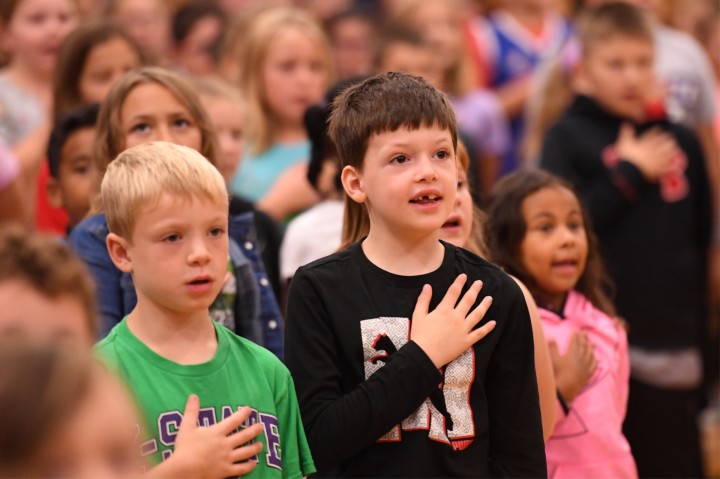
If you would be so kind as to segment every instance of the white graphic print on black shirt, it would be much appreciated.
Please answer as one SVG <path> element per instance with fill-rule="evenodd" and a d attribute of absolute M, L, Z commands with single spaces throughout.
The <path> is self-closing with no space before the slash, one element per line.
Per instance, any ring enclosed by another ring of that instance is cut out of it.
<path fill-rule="evenodd" d="M 476 435 L 469 400 L 469 394 L 474 376 L 474 350 L 470 348 L 444 368 L 444 379 L 439 388 L 413 413 L 378 440 L 380 442 L 396 442 L 402 439 L 402 431 L 428 430 L 428 437 L 433 440 L 451 445 L 455 450 L 462 450 L 469 446 Z M 408 318 L 383 317 L 361 321 L 360 325 L 363 342 L 365 377 L 367 379 L 390 360 L 393 354 L 409 340 L 410 325 Z"/>

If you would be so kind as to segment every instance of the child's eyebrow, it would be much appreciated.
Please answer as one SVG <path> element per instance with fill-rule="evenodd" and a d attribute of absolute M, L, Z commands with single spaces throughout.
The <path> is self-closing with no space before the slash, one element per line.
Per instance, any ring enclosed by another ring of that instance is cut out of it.
<path fill-rule="evenodd" d="M 136 114 L 132 115 L 129 119 L 130 121 L 143 120 L 151 119 L 154 115 L 150 114 L 143 113 L 141 114 Z"/>
<path fill-rule="evenodd" d="M 82 153 L 77 155 L 66 157 L 68 158 L 63 160 L 66 161 L 70 163 L 76 163 L 82 161 L 92 161 L 92 156 L 88 154 L 84 153 Z"/>
<path fill-rule="evenodd" d="M 542 211 L 542 212 L 537 213 L 530 218 L 531 220 L 539 218 L 547 217 L 552 218 L 554 217 L 554 215 L 548 212 L 546 212 Z"/>
<path fill-rule="evenodd" d="M 414 146 L 416 142 L 401 140 L 396 140 L 388 143 L 388 147 L 401 147 L 401 148 Z M 441 138 L 439 137 L 435 139 L 434 144 L 437 145 L 445 144 L 452 145 L 452 139 L 443 137 Z"/>

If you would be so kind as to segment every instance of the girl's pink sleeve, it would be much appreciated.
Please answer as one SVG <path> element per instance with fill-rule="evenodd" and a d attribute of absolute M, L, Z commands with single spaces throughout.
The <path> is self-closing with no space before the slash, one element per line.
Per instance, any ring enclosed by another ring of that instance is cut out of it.
<path fill-rule="evenodd" d="M 623 418 L 624 418 L 626 414 L 629 391 L 630 365 L 628 347 L 627 334 L 623 326 L 617 323 L 619 337 L 617 353 L 620 355 L 618 363 L 618 378 L 617 376 L 618 392 L 617 396 L 618 404 L 618 411 L 620 411 Z"/>

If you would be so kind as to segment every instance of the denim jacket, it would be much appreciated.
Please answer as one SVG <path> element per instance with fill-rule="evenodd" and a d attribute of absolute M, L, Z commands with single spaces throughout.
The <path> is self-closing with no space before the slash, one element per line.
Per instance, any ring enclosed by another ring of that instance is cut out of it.
<path fill-rule="evenodd" d="M 235 274 L 237 289 L 234 307 L 235 333 L 269 349 L 283 361 L 283 323 L 279 307 L 261 260 L 256 238 L 252 212 L 229 218 L 230 256 Z M 104 337 L 136 306 L 137 298 L 131 274 L 120 272 L 112 262 L 106 247 L 106 238 L 109 232 L 104 214 L 98 214 L 84 220 L 74 228 L 69 237 L 69 243 L 89 269 L 96 283 L 98 305 L 100 316 L 100 338 Z"/>

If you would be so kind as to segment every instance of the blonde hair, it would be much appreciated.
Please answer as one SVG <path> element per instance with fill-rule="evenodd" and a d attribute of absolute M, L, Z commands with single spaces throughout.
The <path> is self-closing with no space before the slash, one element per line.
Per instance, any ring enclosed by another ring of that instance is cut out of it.
<path fill-rule="evenodd" d="M 219 171 L 198 152 L 190 148 L 172 143 L 159 141 L 146 143 L 129 148 L 123 152 L 109 165 L 101 186 L 101 203 L 105 212 L 109 229 L 127 240 L 131 239 L 134 225 L 141 210 L 156 202 L 163 193 L 185 199 L 200 198 L 223 204 L 227 212 L 229 198 L 223 178 Z"/>
<path fill-rule="evenodd" d="M 127 73 L 114 84 L 106 98 L 102 103 L 98 117 L 95 145 L 95 159 L 101 176 L 116 156 L 125 149 L 126 143 L 125 139 L 126 135 L 122 128 L 121 110 L 126 99 L 135 88 L 141 85 L 154 83 L 166 88 L 177 100 L 185 106 L 201 132 L 201 145 L 200 152 L 212 165 L 216 165 L 219 151 L 214 127 L 195 90 L 188 80 L 178 74 L 166 69 L 158 67 L 145 67 Z"/>
<path fill-rule="evenodd" d="M 263 11 L 274 8 L 276 4 L 269 1 L 261 3 L 247 6 L 232 16 L 227 25 L 222 35 L 220 42 L 220 48 L 218 64 L 218 72 L 223 79 L 231 84 L 238 85 L 240 81 L 240 76 L 241 66 L 239 60 L 242 56 L 243 49 L 248 31 L 255 17 Z"/>
<path fill-rule="evenodd" d="M 539 162 L 545 135 L 549 129 L 562 115 L 572 102 L 576 94 L 574 78 L 575 69 L 579 60 L 576 53 L 579 49 L 579 44 L 568 44 L 559 58 L 553 60 L 541 68 L 532 85 L 530 97 L 527 108 L 527 124 L 525 138 L 521 145 L 521 153 L 522 161 L 525 166 L 534 166 Z"/>
<path fill-rule="evenodd" d="M 194 80 L 194 84 L 202 103 L 202 98 L 209 98 L 227 100 L 231 101 L 241 106 L 243 111 L 245 108 L 245 101 L 240 91 L 227 82 L 223 80 L 215 78 L 202 78 Z"/>
<path fill-rule="evenodd" d="M 478 73 L 472 58 L 466 40 L 461 38 L 459 50 L 455 63 L 446 70 L 442 72 L 442 90 L 447 93 L 454 96 L 462 96 L 470 92 L 477 83 Z M 460 16 L 456 13 L 460 7 L 457 0 L 408 0 L 399 8 L 393 21 L 413 29 L 412 15 L 419 9 L 433 1 L 442 5 L 452 11 L 454 16 L 458 19 L 458 36 L 462 37 L 462 28 Z"/>
<path fill-rule="evenodd" d="M 253 154 L 260 154 L 272 145 L 273 119 L 265 100 L 266 93 L 263 84 L 263 64 L 265 63 L 272 40 L 282 31 L 293 28 L 300 30 L 318 43 L 322 51 L 327 72 L 326 89 L 332 80 L 332 63 L 329 45 L 321 26 L 305 11 L 289 7 L 277 7 L 262 10 L 249 22 L 240 59 L 240 88 L 247 102 L 247 136 Z"/>

